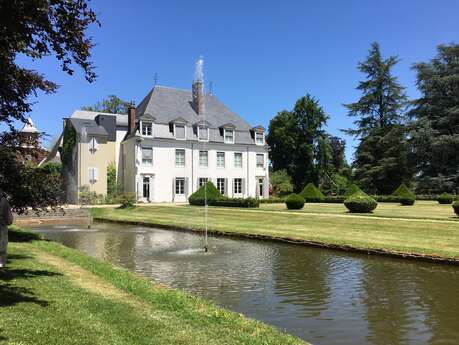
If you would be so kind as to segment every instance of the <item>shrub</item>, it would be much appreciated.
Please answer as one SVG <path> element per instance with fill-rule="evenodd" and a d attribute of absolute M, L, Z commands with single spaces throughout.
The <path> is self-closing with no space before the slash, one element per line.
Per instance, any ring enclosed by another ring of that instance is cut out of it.
<path fill-rule="evenodd" d="M 449 194 L 445 192 L 441 194 L 437 197 L 438 204 L 449 204 L 453 203 L 454 199 L 453 195 Z"/>
<path fill-rule="evenodd" d="M 415 197 L 414 197 L 410 195 L 404 195 L 406 196 L 402 196 L 398 197 L 400 203 L 404 206 L 412 206 L 415 202 Z"/>
<path fill-rule="evenodd" d="M 324 202 L 327 203 L 343 203 L 346 198 L 345 196 L 338 195 L 336 196 L 326 196 Z"/>
<path fill-rule="evenodd" d="M 134 208 L 135 206 L 136 198 L 134 193 L 123 193 L 118 196 L 118 202 L 121 204 L 119 208 L 122 209 Z"/>
<path fill-rule="evenodd" d="M 390 195 L 395 196 L 403 196 L 407 194 L 413 194 L 413 192 L 403 183 Z"/>
<path fill-rule="evenodd" d="M 400 202 L 400 198 L 399 196 L 391 195 L 372 195 L 373 198 L 378 202 L 393 202 L 395 203 Z"/>
<path fill-rule="evenodd" d="M 292 192 L 293 190 L 293 186 L 291 178 L 285 169 L 283 169 L 274 172 L 270 174 L 269 179 L 270 177 L 270 183 L 272 187 L 273 194 L 277 196 L 282 195 L 286 195 Z"/>
<path fill-rule="evenodd" d="M 88 186 L 83 186 L 80 188 L 79 199 L 80 204 L 85 205 L 92 205 L 99 204 L 103 203 L 104 198 L 102 194 L 98 194 L 94 191 L 90 191 Z"/>
<path fill-rule="evenodd" d="M 259 203 L 263 204 L 280 203 L 284 203 L 286 199 L 287 198 L 272 197 L 271 198 L 265 199 L 259 199 Z"/>
<path fill-rule="evenodd" d="M 459 200 L 458 200 L 456 201 L 452 204 L 452 208 L 453 207 L 455 213 L 456 213 L 457 216 L 459 216 Z"/>
<path fill-rule="evenodd" d="M 363 192 L 356 184 L 352 184 L 348 186 L 345 192 L 344 196 L 348 197 L 356 193 L 363 193 Z"/>
<path fill-rule="evenodd" d="M 364 193 L 355 193 L 344 201 L 344 204 L 348 210 L 352 213 L 371 213 L 377 206 L 377 201 L 372 198 Z"/>
<path fill-rule="evenodd" d="M 223 195 L 219 192 L 212 182 L 208 181 L 205 185 L 202 186 L 194 193 L 188 198 L 190 205 L 194 205 L 201 206 L 205 205 L 205 199 L 207 196 L 207 205 L 211 205 L 215 204 L 216 200 L 223 199 Z"/>
<path fill-rule="evenodd" d="M 300 194 L 300 195 L 304 198 L 305 202 L 323 202 L 325 199 L 325 197 L 319 188 L 318 188 L 312 183 L 308 183 L 304 188 Z"/>
<path fill-rule="evenodd" d="M 300 195 L 296 194 L 291 194 L 286 200 L 285 202 L 288 209 L 302 209 L 304 206 L 305 202 L 304 198 Z"/>
<path fill-rule="evenodd" d="M 260 204 L 260 200 L 255 198 L 221 198 L 223 199 L 218 199 L 213 201 L 212 205 L 216 206 L 231 207 L 255 208 L 258 208 Z"/>
<path fill-rule="evenodd" d="M 398 200 L 402 205 L 406 206 L 410 206 L 414 204 L 416 199 L 416 197 L 414 193 L 403 183 L 390 195 L 397 198 L 398 198 Z"/>

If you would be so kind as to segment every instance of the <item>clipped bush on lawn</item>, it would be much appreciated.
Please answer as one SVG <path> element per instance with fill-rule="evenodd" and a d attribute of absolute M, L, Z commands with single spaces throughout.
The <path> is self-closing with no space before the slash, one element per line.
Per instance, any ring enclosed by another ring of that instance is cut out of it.
<path fill-rule="evenodd" d="M 457 216 L 459 216 L 459 200 L 458 200 L 456 201 L 452 204 L 452 208 L 453 207 L 455 213 L 456 213 Z"/>
<path fill-rule="evenodd" d="M 448 193 L 444 192 L 438 196 L 437 200 L 439 204 L 449 204 L 453 203 L 454 199 L 453 195 L 452 195 Z"/>
<path fill-rule="evenodd" d="M 348 210 L 352 213 L 371 213 L 377 206 L 377 201 L 372 198 L 364 193 L 355 193 L 344 201 L 344 204 Z"/>
<path fill-rule="evenodd" d="M 400 202 L 400 200 L 399 196 L 391 195 L 372 195 L 373 198 L 378 202 L 386 202 L 390 203 L 391 202 L 395 203 Z"/>
<path fill-rule="evenodd" d="M 348 197 L 354 194 L 359 193 L 363 193 L 363 192 L 356 184 L 352 184 L 348 186 L 345 192 L 344 196 Z"/>
<path fill-rule="evenodd" d="M 300 195 L 296 194 L 291 194 L 286 200 L 285 202 L 288 209 L 302 209 L 304 206 L 305 202 L 304 198 Z"/>
<path fill-rule="evenodd" d="M 216 206 L 231 207 L 252 208 L 258 208 L 260 204 L 260 199 L 252 198 L 224 198 L 216 200 L 215 200 L 212 205 Z"/>
<path fill-rule="evenodd" d="M 410 206 L 414 204 L 416 199 L 416 197 L 414 193 L 403 183 L 392 193 L 392 196 L 397 197 L 399 202 L 403 205 L 406 206 Z"/>
<path fill-rule="evenodd" d="M 318 188 L 312 183 L 308 183 L 304 188 L 300 194 L 304 199 L 305 202 L 323 202 L 325 199 L 325 197 L 319 188 Z"/>
<path fill-rule="evenodd" d="M 205 199 L 207 196 L 207 205 L 211 205 L 215 204 L 216 200 L 219 200 L 224 198 L 223 196 L 217 189 L 212 182 L 208 181 L 205 185 L 201 186 L 196 192 L 191 195 L 188 199 L 190 205 L 194 205 L 201 206 L 205 205 Z"/>

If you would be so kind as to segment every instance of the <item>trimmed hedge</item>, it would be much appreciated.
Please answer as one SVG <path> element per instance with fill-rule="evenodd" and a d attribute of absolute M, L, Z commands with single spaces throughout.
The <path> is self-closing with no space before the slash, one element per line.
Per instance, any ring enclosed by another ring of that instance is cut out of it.
<path fill-rule="evenodd" d="M 188 198 L 190 205 L 194 205 L 201 206 L 205 205 L 205 197 L 207 197 L 207 205 L 213 205 L 216 200 L 224 199 L 224 197 L 217 189 L 212 182 L 208 181 L 206 184 L 202 186 L 194 193 Z M 207 190 L 204 189 L 207 188 Z"/>
<path fill-rule="evenodd" d="M 457 216 L 459 216 L 459 200 L 457 201 L 455 201 L 452 205 L 453 208 L 455 213 L 456 213 Z"/>
<path fill-rule="evenodd" d="M 296 194 L 291 194 L 286 200 L 285 202 L 288 209 L 302 209 L 304 206 L 305 202 L 304 198 L 300 195 Z"/>
<path fill-rule="evenodd" d="M 416 199 L 416 195 L 403 183 L 391 194 L 391 196 L 398 197 L 400 203 L 405 206 L 410 206 L 414 204 Z"/>
<path fill-rule="evenodd" d="M 441 204 L 452 204 L 454 200 L 454 196 L 448 193 L 444 192 L 445 193 L 440 194 L 437 198 L 438 203 Z"/>
<path fill-rule="evenodd" d="M 415 197 L 408 195 L 404 196 L 400 196 L 399 199 L 401 205 L 406 206 L 412 206 L 415 202 Z"/>
<path fill-rule="evenodd" d="M 364 192 L 355 184 L 352 184 L 348 186 L 344 194 L 345 197 L 348 197 L 356 193 Z"/>
<path fill-rule="evenodd" d="M 364 193 L 355 193 L 345 200 L 344 204 L 348 210 L 352 213 L 371 213 L 377 206 L 377 201 L 372 198 Z"/>
<path fill-rule="evenodd" d="M 286 199 L 286 198 L 273 197 L 273 198 L 264 199 L 260 199 L 259 202 L 262 204 L 282 203 L 284 203 Z"/>
<path fill-rule="evenodd" d="M 313 183 L 308 183 L 299 195 L 300 195 L 304 198 L 305 202 L 322 202 L 326 199 L 325 198 L 324 194 L 320 191 L 320 189 L 316 187 Z"/>
<path fill-rule="evenodd" d="M 231 207 L 252 208 L 258 208 L 260 204 L 259 199 L 253 198 L 222 198 L 224 199 L 219 199 L 214 201 L 212 205 L 215 206 Z"/>
<path fill-rule="evenodd" d="M 409 188 L 403 183 L 390 195 L 395 196 L 402 196 L 408 194 L 413 194 Z"/>

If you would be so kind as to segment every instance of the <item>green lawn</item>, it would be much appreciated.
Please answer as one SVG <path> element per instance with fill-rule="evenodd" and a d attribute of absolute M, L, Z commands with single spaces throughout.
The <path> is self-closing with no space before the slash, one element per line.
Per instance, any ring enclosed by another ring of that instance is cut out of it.
<path fill-rule="evenodd" d="M 0 276 L 0 344 L 41 344 L 45 345 L 90 344 L 165 344 L 197 344 L 305 344 L 302 341 L 255 320 L 250 320 L 239 314 L 222 309 L 204 300 L 179 291 L 155 285 L 148 281 L 125 270 L 86 256 L 56 243 L 34 239 L 33 234 L 24 236 L 17 232 L 11 232 L 12 241 L 9 248 L 9 270 Z"/>
<path fill-rule="evenodd" d="M 398 218 L 429 219 L 448 220 L 458 221 L 459 219 L 455 214 L 451 205 L 442 205 L 435 201 L 416 201 L 415 205 L 411 206 L 403 206 L 397 203 L 379 203 L 373 213 L 367 215 L 375 217 Z M 350 215 L 344 204 L 326 203 L 307 203 L 302 210 L 297 210 L 297 211 L 309 213 L 325 213 Z M 285 204 L 263 204 L 259 207 L 263 210 L 273 210 L 278 211 L 283 210 L 287 211 Z"/>
<path fill-rule="evenodd" d="M 315 208 L 318 214 L 305 211 L 293 212 L 284 210 L 282 205 L 263 205 L 261 209 L 248 209 L 209 207 L 209 229 L 214 231 L 267 236 L 274 238 L 311 241 L 340 246 L 350 246 L 361 249 L 380 250 L 408 254 L 459 259 L 459 221 L 449 216 L 439 217 L 444 209 L 443 205 L 426 204 L 425 208 L 431 210 L 436 207 L 440 209 L 432 219 L 388 218 L 375 216 L 351 215 L 342 211 L 343 205 L 337 204 L 307 204 L 307 208 Z M 138 222 L 196 229 L 204 229 L 204 211 L 203 207 L 187 206 L 143 206 L 128 210 L 110 209 L 93 209 L 95 219 Z M 399 215 L 409 211 L 412 216 L 417 212 L 429 213 L 424 210 L 424 203 L 420 203 L 408 211 L 400 210 Z M 395 204 L 381 207 L 388 217 L 390 207 L 397 208 Z M 424 214 L 424 218 L 429 217 L 429 214 Z"/>

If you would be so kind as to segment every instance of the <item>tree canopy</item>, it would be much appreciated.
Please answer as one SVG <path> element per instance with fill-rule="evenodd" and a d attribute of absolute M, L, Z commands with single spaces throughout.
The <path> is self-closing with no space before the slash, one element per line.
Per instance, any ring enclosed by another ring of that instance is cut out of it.
<path fill-rule="evenodd" d="M 121 99 L 115 95 L 109 95 L 101 101 L 91 106 L 86 106 L 82 107 L 82 111 L 83 110 L 108 113 L 117 114 L 127 114 L 130 103 Z"/>

